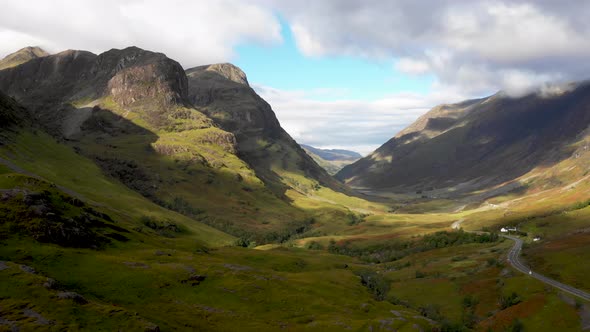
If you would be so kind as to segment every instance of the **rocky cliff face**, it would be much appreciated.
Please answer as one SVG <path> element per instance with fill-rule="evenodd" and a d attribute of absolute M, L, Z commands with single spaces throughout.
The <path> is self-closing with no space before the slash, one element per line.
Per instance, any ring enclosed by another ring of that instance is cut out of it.
<path fill-rule="evenodd" d="M 38 119 L 54 134 L 65 134 L 62 124 L 72 117 L 75 111 L 72 106 L 78 107 L 101 98 L 110 97 L 122 107 L 142 106 L 155 126 L 160 125 L 166 109 L 174 105 L 185 105 L 187 97 L 187 80 L 182 67 L 176 62 L 159 53 L 150 52 L 133 47 L 121 50 L 113 49 L 98 56 L 89 52 L 81 51 L 66 51 L 53 55 L 35 59 L 16 67 L 0 71 L 0 89 L 13 96 L 33 112 Z"/>
<path fill-rule="evenodd" d="M 224 129 L 236 135 L 238 154 L 252 166 L 260 177 L 268 183 L 281 183 L 282 173 L 287 172 L 295 172 L 316 180 L 329 187 L 340 190 L 344 188 L 330 177 L 325 170 L 318 166 L 292 138 L 284 131 L 270 105 L 259 96 L 249 85 L 245 74 L 238 68 L 230 64 L 214 64 L 187 69 L 189 101 L 210 117 Z M 282 191 L 281 186 L 276 186 L 277 190 Z"/>
<path fill-rule="evenodd" d="M 216 65 L 203 66 L 192 68 L 186 71 L 189 83 L 189 99 L 195 106 L 206 107 L 206 112 L 226 129 L 236 133 L 266 132 L 264 134 L 279 137 L 282 133 L 279 123 L 269 104 L 259 97 L 248 84 L 245 74 L 238 68 L 230 64 L 214 64 Z"/>
<path fill-rule="evenodd" d="M 590 124 L 590 84 L 583 83 L 572 86 L 558 94 L 548 95 L 536 93 L 519 98 L 511 98 L 500 93 L 487 98 L 437 107 L 386 143 L 370 155 L 345 168 L 337 174 L 338 178 L 354 186 L 399 191 L 412 191 L 427 188 L 450 188 L 467 184 L 473 189 L 487 187 L 514 179 L 539 166 L 549 166 L 572 155 L 572 145 Z"/>

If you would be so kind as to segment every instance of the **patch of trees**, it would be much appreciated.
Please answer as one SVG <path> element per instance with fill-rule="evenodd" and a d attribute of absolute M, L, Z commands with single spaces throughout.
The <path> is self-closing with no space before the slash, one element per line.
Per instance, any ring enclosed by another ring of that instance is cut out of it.
<path fill-rule="evenodd" d="M 365 221 L 365 218 L 369 215 L 365 214 L 359 214 L 361 215 L 351 212 L 350 211 L 347 215 L 348 222 L 346 223 L 350 226 L 357 225 Z"/>
<path fill-rule="evenodd" d="M 147 216 L 142 216 L 139 221 L 145 226 L 155 231 L 160 235 L 166 237 L 172 238 L 176 236 L 175 234 L 183 232 L 183 229 L 175 223 L 169 220 L 159 220 L 153 217 Z"/>
<path fill-rule="evenodd" d="M 315 222 L 315 218 L 308 218 L 298 221 L 293 221 L 285 224 L 285 226 L 280 229 L 264 233 L 259 233 L 245 232 L 242 230 L 237 230 L 238 234 L 222 229 L 223 230 L 235 236 L 240 237 L 236 243 L 237 246 L 248 247 L 252 247 L 263 244 L 274 243 L 284 243 L 291 240 L 303 237 L 303 234 L 311 230 L 312 226 Z M 228 225 L 228 229 L 234 230 L 235 229 L 233 225 Z"/>
<path fill-rule="evenodd" d="M 181 197 L 176 196 L 170 201 L 165 201 L 157 199 L 154 199 L 154 202 L 161 206 L 166 208 L 177 212 L 190 217 L 194 217 L 201 214 L 205 213 L 205 210 L 195 207 L 187 201 Z"/>
<path fill-rule="evenodd" d="M 501 309 L 505 309 L 515 305 L 521 302 L 521 298 L 519 297 L 517 293 L 513 292 L 511 294 L 506 296 L 502 296 L 500 299 L 500 305 Z"/>
<path fill-rule="evenodd" d="M 428 234 L 411 241 L 393 241 L 362 247 L 354 246 L 354 242 L 348 241 L 338 243 L 331 241 L 328 247 L 328 251 L 332 253 L 358 257 L 364 261 L 372 263 L 381 263 L 395 261 L 412 254 L 440 248 L 472 243 L 486 243 L 498 241 L 499 237 L 496 233 L 484 233 L 480 234 L 464 232 L 463 230 L 449 232 L 444 231 Z"/>
<path fill-rule="evenodd" d="M 390 282 L 386 279 L 372 270 L 364 269 L 356 272 L 357 276 L 359 276 L 362 285 L 366 287 L 373 295 L 375 299 L 381 301 L 385 299 L 390 288 Z"/>

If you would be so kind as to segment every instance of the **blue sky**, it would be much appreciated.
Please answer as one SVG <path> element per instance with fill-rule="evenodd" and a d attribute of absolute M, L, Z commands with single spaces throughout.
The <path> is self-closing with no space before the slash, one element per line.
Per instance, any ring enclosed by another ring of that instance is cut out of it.
<path fill-rule="evenodd" d="M 433 81 L 433 75 L 424 75 L 412 76 L 401 73 L 396 70 L 392 59 L 370 59 L 348 56 L 306 56 L 301 53 L 297 46 L 289 25 L 281 19 L 281 28 L 282 42 L 265 45 L 258 43 L 240 45 L 235 48 L 236 56 L 233 62 L 247 73 L 249 81 L 255 85 L 261 85 L 283 90 L 302 90 L 311 92 L 320 89 L 327 89 L 330 93 L 319 94 L 315 93 L 311 98 L 321 100 L 350 99 L 367 101 L 377 99 L 401 92 L 410 92 L 425 94 L 429 92 Z"/>

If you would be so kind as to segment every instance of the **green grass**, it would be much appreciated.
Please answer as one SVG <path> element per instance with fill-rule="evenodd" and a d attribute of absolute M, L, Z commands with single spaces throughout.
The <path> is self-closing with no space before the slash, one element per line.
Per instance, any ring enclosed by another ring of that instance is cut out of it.
<path fill-rule="evenodd" d="M 77 154 L 69 147 L 55 143 L 49 136 L 40 133 L 36 134 L 24 132 L 16 138 L 15 144 L 0 150 L 0 157 L 8 159 L 25 170 L 43 178 L 50 183 L 59 184 L 61 190 L 84 201 L 107 211 L 118 219 L 124 227 L 132 228 L 139 225 L 138 219 L 145 215 L 162 219 L 171 218 L 188 229 L 191 235 L 187 242 L 195 241 L 208 245 L 221 245 L 230 243 L 235 240 L 230 236 L 210 227 L 163 208 L 151 202 L 137 193 L 122 185 L 116 181 L 105 176 L 98 167 L 87 159 Z M 11 184 L 6 183 L 4 188 L 10 188 Z"/>
<path fill-rule="evenodd" d="M 375 301 L 347 266 L 355 264 L 349 258 L 298 250 L 258 251 L 234 248 L 224 248 L 204 253 L 195 253 L 177 250 L 159 249 L 166 253 L 158 256 L 154 250 L 143 246 L 135 248 L 113 248 L 101 251 L 65 249 L 57 246 L 43 245 L 21 240 L 10 241 L 0 248 L 0 259 L 17 261 L 35 267 L 40 274 L 56 279 L 62 288 L 82 294 L 92 304 L 81 306 L 85 309 L 94 309 L 94 303 L 120 308 L 124 312 L 136 312 L 164 330 L 188 329 L 221 330 L 234 328 L 238 320 L 242 330 L 275 329 L 283 325 L 291 329 L 338 330 L 345 326 L 358 329 L 378 326 L 380 320 L 394 317 L 390 311 L 399 310 L 408 321 L 395 321 L 395 327 L 411 326 L 416 323 L 428 330 L 429 324 L 420 319 L 414 319 L 415 311 L 383 302 Z M 69 317 L 80 317 L 80 329 L 92 322 L 94 313 L 85 311 L 61 314 L 56 312 L 49 296 L 30 297 L 22 292 L 37 286 L 17 278 L 10 278 L 1 289 L 0 297 L 15 302 L 24 302 L 49 318 L 64 321 Z M 193 274 L 205 275 L 206 279 L 196 286 L 181 282 Z M 118 319 L 107 316 L 101 326 L 123 326 Z M 10 317 L 17 315 L 19 307 L 4 307 Z M 21 281 L 28 287 L 13 288 Z M 11 268 L 0 273 L 9 273 L 15 269 Z"/>

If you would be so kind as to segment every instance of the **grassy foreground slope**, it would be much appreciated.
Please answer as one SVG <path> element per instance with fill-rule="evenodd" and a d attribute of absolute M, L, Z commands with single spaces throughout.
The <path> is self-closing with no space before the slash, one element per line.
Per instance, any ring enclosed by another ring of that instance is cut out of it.
<path fill-rule="evenodd" d="M 265 251 L 219 246 L 234 242 L 235 238 L 156 204 L 103 173 L 92 161 L 43 133 L 23 125 L 4 129 L 0 152 L 0 279 L 0 330 L 109 330 L 148 331 L 195 330 L 210 331 L 241 329 L 246 331 L 279 329 L 323 331 L 349 329 L 429 329 L 436 324 L 422 317 L 414 310 L 375 299 L 354 273 L 360 264 L 355 258 L 293 249 L 281 249 Z"/>

